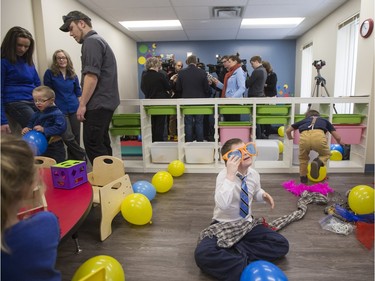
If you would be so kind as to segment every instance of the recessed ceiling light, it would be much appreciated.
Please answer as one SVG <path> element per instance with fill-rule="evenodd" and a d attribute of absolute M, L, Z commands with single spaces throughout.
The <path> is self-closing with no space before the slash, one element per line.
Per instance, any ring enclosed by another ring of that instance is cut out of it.
<path fill-rule="evenodd" d="M 150 20 L 148 21 L 119 21 L 121 22 L 118 22 L 130 31 L 147 31 L 166 30 L 182 30 L 182 28 L 181 24 L 179 20 Z"/>
<path fill-rule="evenodd" d="M 246 18 L 242 20 L 241 24 L 241 28 L 287 28 L 294 27 L 300 24 L 304 19 L 303 17 L 295 17 L 291 18 Z"/>

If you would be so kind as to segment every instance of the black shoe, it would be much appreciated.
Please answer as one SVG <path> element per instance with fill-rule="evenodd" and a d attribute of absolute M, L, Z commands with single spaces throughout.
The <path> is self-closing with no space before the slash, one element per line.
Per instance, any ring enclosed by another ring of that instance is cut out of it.
<path fill-rule="evenodd" d="M 308 179 L 307 176 L 301 176 L 300 178 L 300 182 L 304 184 L 307 184 L 308 183 Z"/>
<path fill-rule="evenodd" d="M 314 159 L 311 163 L 311 168 L 310 173 L 311 177 L 315 178 L 313 179 L 318 179 L 319 177 L 320 167 L 324 165 L 323 164 L 322 161 L 318 158 Z"/>

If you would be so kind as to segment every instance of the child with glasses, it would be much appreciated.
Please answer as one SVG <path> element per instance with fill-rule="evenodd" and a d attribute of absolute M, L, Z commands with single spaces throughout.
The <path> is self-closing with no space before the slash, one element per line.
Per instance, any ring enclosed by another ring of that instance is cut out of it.
<path fill-rule="evenodd" d="M 253 157 L 257 154 L 254 142 L 246 144 L 240 139 L 235 138 L 228 140 L 223 146 L 221 151 L 226 167 L 217 175 L 215 193 L 214 197 L 215 203 L 212 222 L 210 226 L 202 231 L 195 253 L 196 264 L 206 273 L 220 280 L 230 281 L 239 280 L 242 272 L 249 263 L 256 260 L 262 260 L 273 261 L 286 255 L 289 250 L 289 244 L 286 238 L 268 227 L 262 219 L 257 219 L 252 216 L 251 207 L 253 200 L 267 203 L 274 209 L 274 199 L 261 188 L 259 173 L 251 167 L 253 163 Z"/>
<path fill-rule="evenodd" d="M 66 128 L 66 122 L 63 113 L 58 109 L 54 103 L 55 98 L 55 94 L 53 90 L 46 86 L 39 86 L 32 91 L 33 99 L 38 111 L 34 113 L 27 126 L 21 130 L 23 135 L 32 130 L 34 130 L 43 133 L 47 139 L 48 143 L 47 150 L 41 155 L 55 159 L 57 163 L 65 161 L 65 148 L 62 140 L 62 136 L 65 132 Z"/>

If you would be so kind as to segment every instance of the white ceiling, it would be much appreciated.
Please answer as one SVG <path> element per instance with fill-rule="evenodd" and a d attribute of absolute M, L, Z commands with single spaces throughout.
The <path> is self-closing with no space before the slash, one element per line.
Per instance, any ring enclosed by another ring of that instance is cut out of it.
<path fill-rule="evenodd" d="M 348 0 L 77 0 L 82 4 L 138 42 L 147 41 L 175 41 L 198 40 L 230 40 L 253 39 L 293 39 L 299 37 Z M 262 18 L 266 17 L 305 17 L 304 21 L 298 26 L 293 28 L 265 29 L 240 29 L 241 18 Z M 143 31 L 131 32 L 119 24 L 118 21 L 143 20 L 175 20 L 179 19 L 184 30 L 176 31 Z M 217 6 L 221 7 L 234 6 L 243 7 L 242 17 L 230 18 L 213 18 L 212 8 Z"/>

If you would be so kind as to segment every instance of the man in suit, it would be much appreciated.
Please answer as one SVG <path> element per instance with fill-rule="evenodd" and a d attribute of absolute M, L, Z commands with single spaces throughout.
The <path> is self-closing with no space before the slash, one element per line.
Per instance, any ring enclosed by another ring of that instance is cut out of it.
<path fill-rule="evenodd" d="M 181 98 L 208 98 L 210 95 L 210 90 L 206 72 L 204 70 L 197 67 L 197 57 L 194 55 L 190 55 L 186 61 L 187 67 L 179 72 L 176 84 L 176 88 L 177 92 L 181 93 Z M 204 128 L 203 123 L 204 115 L 186 115 L 184 120 L 185 124 L 185 142 L 191 142 L 195 140 L 201 143 L 204 139 Z M 195 133 L 195 138 L 193 134 L 193 133 Z"/>

